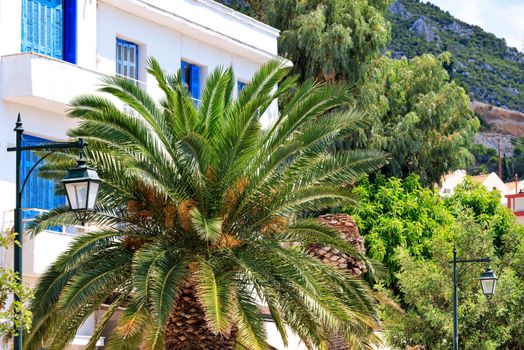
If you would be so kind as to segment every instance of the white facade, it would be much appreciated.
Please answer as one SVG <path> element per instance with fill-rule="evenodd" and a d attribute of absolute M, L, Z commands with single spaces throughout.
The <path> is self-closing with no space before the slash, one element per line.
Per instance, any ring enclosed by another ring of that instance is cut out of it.
<path fill-rule="evenodd" d="M 72 98 L 80 94 L 93 93 L 104 75 L 114 75 L 116 71 L 116 40 L 121 39 L 136 44 L 138 48 L 138 81 L 155 97 L 161 96 L 153 78 L 145 70 L 145 62 L 148 56 L 154 56 L 167 71 L 174 72 L 180 69 L 182 60 L 198 66 L 200 70 L 202 87 L 207 75 L 218 66 L 232 66 L 239 81 L 247 83 L 260 66 L 269 60 L 277 58 L 277 30 L 210 0 L 76 0 L 76 64 L 30 52 L 22 52 L 22 5 L 24 0 L 0 0 L 0 165 L 0 208 L 2 234 L 12 227 L 15 192 L 15 155 L 6 151 L 7 147 L 15 145 L 14 123 L 19 112 L 22 117 L 25 134 L 39 137 L 54 141 L 65 141 L 67 130 L 74 126 L 74 122 L 66 117 L 65 113 Z M 24 280 L 34 285 L 38 277 L 60 252 L 64 250 L 72 238 L 71 233 L 44 232 L 34 239 L 24 238 Z M 73 343 L 75 348 L 83 348 L 94 325 L 93 317 L 86 323 Z M 263 116 L 266 124 L 277 112 L 277 107 L 274 103 Z M 0 264 L 10 264 L 12 259 L 9 255 L 0 257 Z M 298 349 L 297 340 L 290 339 L 290 348 Z M 270 339 L 279 337 L 270 330 Z"/>
<path fill-rule="evenodd" d="M 496 173 L 493 172 L 489 174 L 475 176 L 471 177 L 472 181 L 476 183 L 481 183 L 488 191 L 494 190 L 498 190 L 501 194 L 501 203 L 505 205 L 506 201 L 504 197 L 509 191 L 509 189 L 505 183 L 500 179 Z M 453 195 L 457 186 L 463 183 L 467 175 L 466 170 L 457 170 L 444 176 L 443 175 L 442 184 L 439 189 L 439 194 L 443 197 Z"/>

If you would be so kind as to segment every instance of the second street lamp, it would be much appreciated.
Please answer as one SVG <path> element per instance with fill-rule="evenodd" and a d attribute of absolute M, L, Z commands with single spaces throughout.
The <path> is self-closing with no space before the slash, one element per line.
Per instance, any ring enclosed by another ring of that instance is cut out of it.
<path fill-rule="evenodd" d="M 481 275 L 479 279 L 481 284 L 482 290 L 485 296 L 490 297 L 494 294 L 496 288 L 497 278 L 493 271 L 490 269 L 489 265 L 491 261 L 491 257 L 487 257 L 479 259 L 457 259 L 457 251 L 455 245 L 453 248 L 453 260 L 448 262 L 453 264 L 453 313 L 454 331 L 453 340 L 454 350 L 459 350 L 458 325 L 458 305 L 457 282 L 457 264 L 472 263 L 487 263 L 486 270 Z"/>

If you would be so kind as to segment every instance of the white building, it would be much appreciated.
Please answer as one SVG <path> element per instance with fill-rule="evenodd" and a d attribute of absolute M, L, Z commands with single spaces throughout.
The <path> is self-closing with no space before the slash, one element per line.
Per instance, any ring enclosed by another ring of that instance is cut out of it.
<path fill-rule="evenodd" d="M 195 99 L 199 98 L 202 87 L 207 75 L 218 66 L 232 66 L 238 80 L 238 89 L 248 82 L 256 70 L 264 63 L 277 57 L 277 30 L 210 0 L 0 0 L 0 165 L 0 199 L 1 229 L 3 234 L 12 227 L 15 198 L 15 155 L 5 150 L 15 144 L 14 126 L 17 114 L 21 114 L 27 143 L 66 140 L 66 131 L 75 124 L 64 115 L 70 100 L 80 94 L 94 92 L 101 76 L 120 74 L 135 80 L 154 96 L 160 96 L 154 80 L 145 70 L 145 62 L 148 56 L 156 57 L 166 70 L 174 72 L 181 68 L 189 88 Z M 24 280 L 34 285 L 38 277 L 79 231 L 74 228 L 43 232 L 34 239 L 24 238 Z M 33 176 L 30 180 L 24 193 L 23 207 L 45 210 L 64 203 L 64 199 L 54 194 L 52 182 Z M 73 342 L 73 349 L 86 344 L 98 316 L 94 315 L 87 321 Z M 23 160 L 23 174 L 37 160 L 36 154 L 27 154 Z M 278 112 L 273 104 L 265 115 L 266 121 Z M 0 264 L 10 264 L 12 259 L 9 253 L 0 257 Z M 25 217 L 35 215 L 33 211 L 24 213 Z M 299 345 L 295 344 L 289 348 L 299 349 Z M 271 338 L 278 337 L 271 331 Z"/>
<path fill-rule="evenodd" d="M 509 189 L 505 183 L 500 179 L 496 173 L 492 172 L 493 173 L 474 176 L 471 177 L 471 180 L 475 183 L 479 183 L 483 185 L 488 191 L 494 190 L 498 190 L 501 194 L 501 201 L 505 206 L 506 200 L 504 196 L 508 193 Z M 456 187 L 464 182 L 467 175 L 465 170 L 457 170 L 442 177 L 442 184 L 439 189 L 439 192 L 442 197 L 453 195 Z"/>

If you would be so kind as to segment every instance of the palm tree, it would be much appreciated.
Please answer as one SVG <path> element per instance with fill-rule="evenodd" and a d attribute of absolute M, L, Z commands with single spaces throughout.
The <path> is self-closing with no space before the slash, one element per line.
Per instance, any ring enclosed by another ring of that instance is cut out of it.
<path fill-rule="evenodd" d="M 120 77 L 106 77 L 100 89 L 108 98 L 97 95 L 80 96 L 73 100 L 69 116 L 80 122 L 68 135 L 88 139 L 87 157 L 103 179 L 97 210 L 89 219 L 99 229 L 75 238 L 71 245 L 44 273 L 35 291 L 33 331 L 26 336 L 25 349 L 62 349 L 89 315 L 103 304 L 110 306 L 97 325 L 87 349 L 92 349 L 110 320 L 118 316 L 118 323 L 106 345 L 106 349 L 236 349 L 267 349 L 264 319 L 258 305 L 264 302 L 285 343 L 290 327 L 309 347 L 326 348 L 331 333 L 343 334 L 354 343 L 364 343 L 377 324 L 376 305 L 369 288 L 361 281 L 345 272 L 326 265 L 307 253 L 307 246 L 317 244 L 334 247 L 348 254 L 359 255 L 356 249 L 341 238 L 336 231 L 302 214 L 354 202 L 346 186 L 385 163 L 383 153 L 367 150 L 335 151 L 332 143 L 366 126 L 366 117 L 352 110 L 337 108 L 349 104 L 348 88 L 343 85 L 324 85 L 309 81 L 297 87 L 297 77 L 286 77 L 289 69 L 274 60 L 262 67 L 235 101 L 233 95 L 235 78 L 232 69 L 217 68 L 207 79 L 201 103 L 197 107 L 178 75 L 166 74 L 155 59 L 149 59 L 148 71 L 156 80 L 164 95 L 158 103 L 133 82 Z M 47 227 L 74 223 L 74 216 L 63 207 L 37 218 L 30 230 L 35 235 Z M 260 118 L 263 112 L 283 94 L 291 94 L 278 119 L 266 129 L 261 128 Z M 75 155 L 63 153 L 54 156 L 46 169 L 49 176 L 61 175 L 70 165 Z M 133 109 L 134 113 L 124 113 L 115 103 L 116 99 Z"/>

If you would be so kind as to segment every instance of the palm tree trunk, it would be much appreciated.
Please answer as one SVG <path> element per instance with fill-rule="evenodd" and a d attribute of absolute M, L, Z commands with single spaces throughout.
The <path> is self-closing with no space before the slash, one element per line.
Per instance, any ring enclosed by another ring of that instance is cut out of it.
<path fill-rule="evenodd" d="M 218 334 L 213 333 L 208 327 L 205 318 L 204 310 L 196 297 L 194 286 L 188 284 L 183 290 L 177 301 L 176 305 L 170 316 L 165 329 L 164 346 L 164 350 L 234 350 L 236 341 L 236 329 L 232 329 L 228 337 Z"/>

